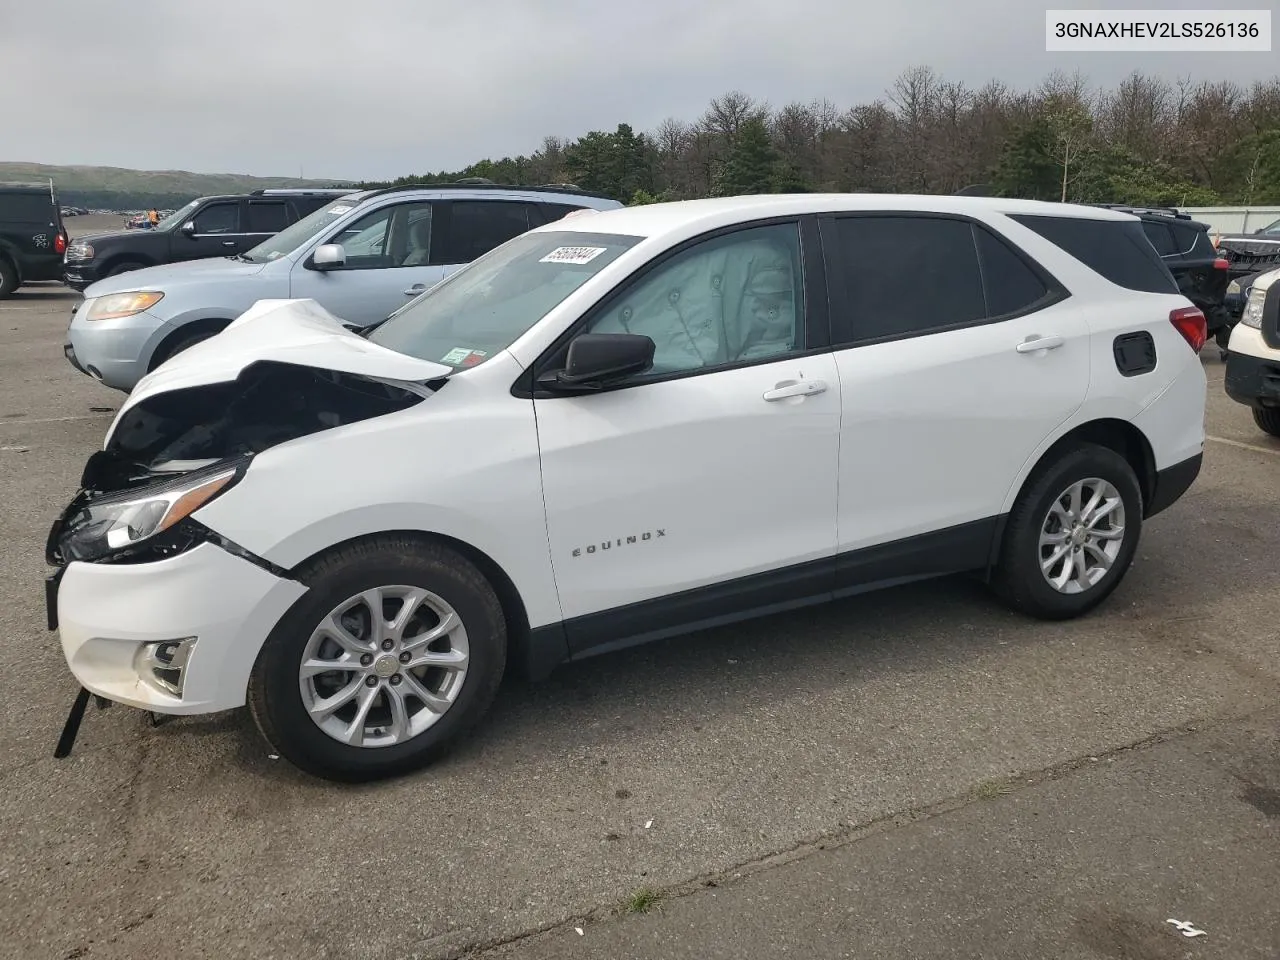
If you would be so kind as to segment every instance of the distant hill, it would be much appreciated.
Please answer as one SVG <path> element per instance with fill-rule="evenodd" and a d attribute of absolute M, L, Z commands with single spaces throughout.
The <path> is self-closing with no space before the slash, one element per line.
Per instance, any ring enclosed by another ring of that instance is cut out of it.
<path fill-rule="evenodd" d="M 232 174 L 204 174 L 185 171 L 148 171 L 102 166 L 64 166 L 19 162 L 0 162 L 0 181 L 53 181 L 63 205 L 113 209 L 137 209 L 148 207 L 175 208 L 199 196 L 226 193 L 241 193 L 268 188 L 346 186 L 353 181 L 303 179 L 287 177 L 260 177 Z"/>

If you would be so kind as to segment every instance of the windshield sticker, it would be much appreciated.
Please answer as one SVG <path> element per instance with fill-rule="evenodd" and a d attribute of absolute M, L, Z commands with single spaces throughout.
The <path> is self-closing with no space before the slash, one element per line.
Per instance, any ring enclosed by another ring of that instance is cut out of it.
<path fill-rule="evenodd" d="M 451 350 L 442 358 L 440 362 L 449 365 L 460 365 L 467 357 L 473 353 L 472 348 L 458 347 Z"/>
<path fill-rule="evenodd" d="M 607 248 L 582 246 L 563 246 L 557 248 L 541 258 L 539 262 L 559 263 L 580 265 L 587 264 L 607 250 Z"/>
<path fill-rule="evenodd" d="M 487 358 L 487 354 L 485 351 L 473 350 L 460 362 L 460 366 L 466 367 L 473 366 L 480 363 Z"/>
<path fill-rule="evenodd" d="M 345 213 L 351 210 L 352 206 L 348 204 L 339 204 L 330 208 L 327 212 L 334 215 Z"/>

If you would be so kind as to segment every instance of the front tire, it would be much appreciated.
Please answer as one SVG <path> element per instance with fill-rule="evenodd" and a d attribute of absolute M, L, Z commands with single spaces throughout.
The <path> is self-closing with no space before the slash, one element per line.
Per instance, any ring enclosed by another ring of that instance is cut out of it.
<path fill-rule="evenodd" d="M 507 642 L 504 615 L 495 591 L 480 571 L 462 555 L 446 546 L 398 536 L 385 536 L 342 546 L 309 563 L 298 577 L 311 588 L 282 619 L 265 642 L 252 674 L 247 699 L 254 721 L 274 751 L 304 771 L 332 781 L 361 782 L 409 773 L 438 759 L 484 716 L 493 700 L 505 668 Z"/>
<path fill-rule="evenodd" d="M 113 277 L 127 272 L 131 272 L 139 269 L 143 269 L 146 265 L 142 263 L 134 261 L 126 261 L 115 265 L 104 275 L 108 277 Z"/>
<path fill-rule="evenodd" d="M 1256 425 L 1267 434 L 1274 437 L 1280 437 L 1280 408 L 1253 408 L 1252 412 Z"/>
<path fill-rule="evenodd" d="M 1038 471 L 1023 490 L 1009 516 L 992 585 L 997 594 L 1014 609 L 1040 619 L 1059 620 L 1081 616 L 1100 604 L 1119 584 L 1133 560 L 1142 527 L 1143 497 L 1134 470 L 1122 456 L 1105 447 L 1084 443 Z"/>

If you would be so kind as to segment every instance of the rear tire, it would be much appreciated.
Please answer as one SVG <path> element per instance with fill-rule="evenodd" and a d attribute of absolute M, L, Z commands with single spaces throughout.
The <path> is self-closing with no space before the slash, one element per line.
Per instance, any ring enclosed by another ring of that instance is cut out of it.
<path fill-rule="evenodd" d="M 1133 560 L 1142 527 L 1143 498 L 1135 471 L 1125 459 L 1108 448 L 1093 444 L 1082 444 L 1037 470 L 1024 488 L 1008 518 L 991 587 L 1013 609 L 1041 619 L 1058 620 L 1081 616 L 1096 607 L 1117 587 Z M 1073 510 L 1072 493 L 1078 491 L 1079 501 Z M 1095 495 L 1100 498 L 1090 511 Z"/>
<path fill-rule="evenodd" d="M 307 564 L 298 578 L 310 587 L 281 620 L 265 642 L 252 673 L 246 700 L 257 726 L 274 751 L 304 771 L 331 781 L 360 782 L 404 774 L 439 759 L 486 714 L 505 670 L 507 637 L 503 611 L 495 591 L 480 571 L 462 555 L 443 545 L 392 534 L 341 546 Z M 396 594 L 422 597 L 417 608 L 427 613 L 396 625 L 406 608 L 394 606 Z M 426 646 L 414 647 L 414 639 L 450 624 L 456 625 Z M 445 668 L 412 666 L 421 657 L 457 661 Z M 382 608 L 377 628 L 363 597 L 374 597 Z M 315 670 L 315 664 L 337 659 L 349 670 Z M 328 714 L 322 703 L 345 695 L 350 698 Z M 343 629 L 340 639 L 329 626 L 336 616 Z M 342 732 L 358 729 L 358 740 Z M 438 696 L 431 710 L 426 702 Z M 453 619 L 438 613 L 451 610 Z"/>
<path fill-rule="evenodd" d="M 4 299 L 10 296 L 17 290 L 19 283 L 17 271 L 7 260 L 0 258 L 0 299 Z"/>
<path fill-rule="evenodd" d="M 1252 412 L 1255 422 L 1259 428 L 1271 436 L 1280 438 L 1280 408 L 1253 408 Z"/>

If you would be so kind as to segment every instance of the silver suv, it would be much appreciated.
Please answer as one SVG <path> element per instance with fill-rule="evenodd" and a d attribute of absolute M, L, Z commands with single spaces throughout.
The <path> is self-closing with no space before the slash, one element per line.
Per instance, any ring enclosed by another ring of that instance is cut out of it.
<path fill-rule="evenodd" d="M 73 314 L 63 352 L 74 367 L 111 387 L 128 392 L 146 374 L 179 352 L 216 334 L 260 299 L 311 298 L 352 326 L 363 327 L 381 320 L 455 270 L 515 236 L 576 211 L 612 209 L 621 203 L 567 186 L 511 187 L 478 182 L 438 185 L 414 185 L 353 193 L 325 206 L 242 254 L 139 269 L 92 284 Z"/>

